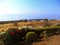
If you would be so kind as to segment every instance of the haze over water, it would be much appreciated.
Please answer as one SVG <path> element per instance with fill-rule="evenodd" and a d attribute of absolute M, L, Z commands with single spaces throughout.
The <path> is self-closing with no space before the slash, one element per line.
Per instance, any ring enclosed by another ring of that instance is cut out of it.
<path fill-rule="evenodd" d="M 13 20 L 27 19 L 42 19 L 46 18 L 51 19 L 60 19 L 60 0 L 0 0 L 0 21 Z"/>

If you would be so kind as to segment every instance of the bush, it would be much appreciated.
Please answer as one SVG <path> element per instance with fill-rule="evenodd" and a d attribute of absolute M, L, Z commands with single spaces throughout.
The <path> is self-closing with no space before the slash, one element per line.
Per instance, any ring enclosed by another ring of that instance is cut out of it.
<path fill-rule="evenodd" d="M 53 24 L 53 25 L 49 27 L 53 27 L 60 26 L 60 24 Z"/>
<path fill-rule="evenodd" d="M 59 34 L 60 30 L 60 26 L 54 26 L 56 27 L 51 27 L 46 29 L 47 31 L 47 35 L 52 35 Z"/>
<path fill-rule="evenodd" d="M 4 38 L 3 39 L 4 44 L 8 45 L 9 44 L 14 44 L 19 42 L 21 37 L 20 30 L 13 28 L 14 29 L 9 29 L 5 32 L 6 34 Z"/>
<path fill-rule="evenodd" d="M 28 42 L 32 42 L 36 40 L 37 38 L 37 34 L 34 32 L 28 32 L 26 35 L 26 41 Z"/>

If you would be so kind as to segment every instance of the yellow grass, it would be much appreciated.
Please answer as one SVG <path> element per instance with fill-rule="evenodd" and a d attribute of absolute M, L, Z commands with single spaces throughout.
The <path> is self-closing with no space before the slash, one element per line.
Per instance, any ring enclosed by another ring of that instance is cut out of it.
<path fill-rule="evenodd" d="M 33 27 L 38 26 L 44 25 L 44 22 L 42 21 L 33 21 L 31 22 L 18 22 L 17 25 L 19 26 L 15 26 L 14 23 L 10 23 L 4 24 L 0 24 L 0 32 L 2 32 L 2 30 L 6 31 L 7 29 L 12 28 L 17 28 L 23 26 L 35 26 Z M 50 21 L 47 23 L 52 24 L 60 23 L 60 21 Z"/>

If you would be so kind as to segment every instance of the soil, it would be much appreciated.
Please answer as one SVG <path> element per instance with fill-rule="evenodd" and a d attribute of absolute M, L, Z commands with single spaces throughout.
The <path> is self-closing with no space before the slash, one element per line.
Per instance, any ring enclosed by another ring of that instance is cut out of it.
<path fill-rule="evenodd" d="M 49 37 L 47 40 L 39 42 L 33 42 L 32 45 L 60 45 L 60 35 L 56 35 Z"/>

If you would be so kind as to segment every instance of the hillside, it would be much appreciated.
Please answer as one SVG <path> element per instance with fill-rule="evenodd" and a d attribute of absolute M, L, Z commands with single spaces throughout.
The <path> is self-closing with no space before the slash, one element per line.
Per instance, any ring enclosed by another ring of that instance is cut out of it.
<path fill-rule="evenodd" d="M 39 26 L 45 26 L 45 21 L 43 20 L 33 19 L 35 20 L 27 20 L 29 21 L 25 20 L 21 20 L 9 21 L 1 21 L 0 24 L 0 31 L 1 33 L 4 29 L 5 32 L 8 28 L 18 28 L 24 26 L 30 26 L 34 27 Z M 55 23 L 60 23 L 60 20 L 50 20 L 46 23 L 48 23 L 48 25 L 57 24 Z"/>

